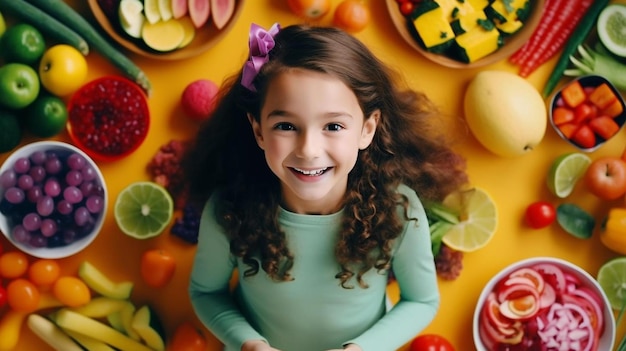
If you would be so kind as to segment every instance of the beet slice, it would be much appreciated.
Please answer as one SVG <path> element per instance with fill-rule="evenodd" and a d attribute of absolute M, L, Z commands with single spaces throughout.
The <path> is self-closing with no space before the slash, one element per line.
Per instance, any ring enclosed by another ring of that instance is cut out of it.
<path fill-rule="evenodd" d="M 150 122 L 150 117 L 146 94 L 136 84 L 123 77 L 113 75 L 99 78 L 87 83 L 74 94 L 68 104 L 68 132 L 74 144 L 94 159 L 105 161 L 117 160 L 131 153 L 139 147 L 147 135 Z"/>

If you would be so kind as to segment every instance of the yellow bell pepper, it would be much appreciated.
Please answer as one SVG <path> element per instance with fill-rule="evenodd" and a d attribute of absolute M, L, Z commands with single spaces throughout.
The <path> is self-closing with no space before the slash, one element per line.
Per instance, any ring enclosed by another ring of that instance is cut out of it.
<path fill-rule="evenodd" d="M 600 240 L 604 245 L 613 251 L 626 255 L 626 208 L 612 208 L 609 212 L 604 226 L 604 230 L 600 233 Z"/>

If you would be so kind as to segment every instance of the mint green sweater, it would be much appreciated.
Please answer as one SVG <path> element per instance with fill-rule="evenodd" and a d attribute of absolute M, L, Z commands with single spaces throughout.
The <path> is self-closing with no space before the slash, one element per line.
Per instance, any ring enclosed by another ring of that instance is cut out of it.
<path fill-rule="evenodd" d="M 339 348 L 348 343 L 358 344 L 364 351 L 376 351 L 395 350 L 409 341 L 431 322 L 439 306 L 439 295 L 427 220 L 423 206 L 414 191 L 403 185 L 398 190 L 407 196 L 410 202 L 409 217 L 416 217 L 418 221 L 406 221 L 402 235 L 395 243 L 392 265 L 400 290 L 400 299 L 390 310 L 386 309 L 386 291 L 388 275 L 371 270 L 363 277 L 369 288 L 361 288 L 354 282 L 353 289 L 343 289 L 334 275 L 340 270 L 333 253 L 344 212 L 327 215 L 302 215 L 280 209 L 279 221 L 287 236 L 288 244 L 295 258 L 292 274 L 295 280 L 287 282 L 274 282 L 262 271 L 251 277 L 238 276 L 238 285 L 233 293 L 228 287 L 235 268 L 241 273 L 247 266 L 230 254 L 228 239 L 214 217 L 214 198 L 210 199 L 202 214 L 199 239 L 191 276 L 190 297 L 195 312 L 204 324 L 225 346 L 225 351 L 239 351 L 244 341 L 254 339 L 266 340 L 272 347 L 285 351 L 321 351 Z"/>

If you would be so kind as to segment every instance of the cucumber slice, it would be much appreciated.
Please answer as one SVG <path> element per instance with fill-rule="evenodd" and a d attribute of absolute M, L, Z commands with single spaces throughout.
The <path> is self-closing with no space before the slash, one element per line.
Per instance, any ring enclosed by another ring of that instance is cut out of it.
<path fill-rule="evenodd" d="M 613 4 L 605 7 L 599 15 L 597 23 L 597 30 L 598 36 L 603 45 L 611 52 L 616 55 L 622 57 L 626 57 L 626 5 L 618 4 Z"/>

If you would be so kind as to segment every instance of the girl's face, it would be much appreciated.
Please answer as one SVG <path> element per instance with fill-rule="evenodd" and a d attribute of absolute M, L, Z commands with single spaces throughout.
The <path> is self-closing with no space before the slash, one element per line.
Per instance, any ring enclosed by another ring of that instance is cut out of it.
<path fill-rule="evenodd" d="M 279 75 L 269 84 L 265 101 L 261 110 L 260 124 L 250 117 L 254 133 L 259 147 L 264 150 L 266 160 L 270 168 L 281 181 L 283 205 L 289 210 L 297 213 L 326 214 L 334 213 L 341 208 L 343 196 L 346 192 L 348 175 L 355 165 L 359 150 L 367 148 L 371 142 L 375 132 L 379 115 L 378 111 L 366 121 L 355 95 L 343 82 L 329 75 L 311 71 L 299 70 L 290 70 Z"/>

